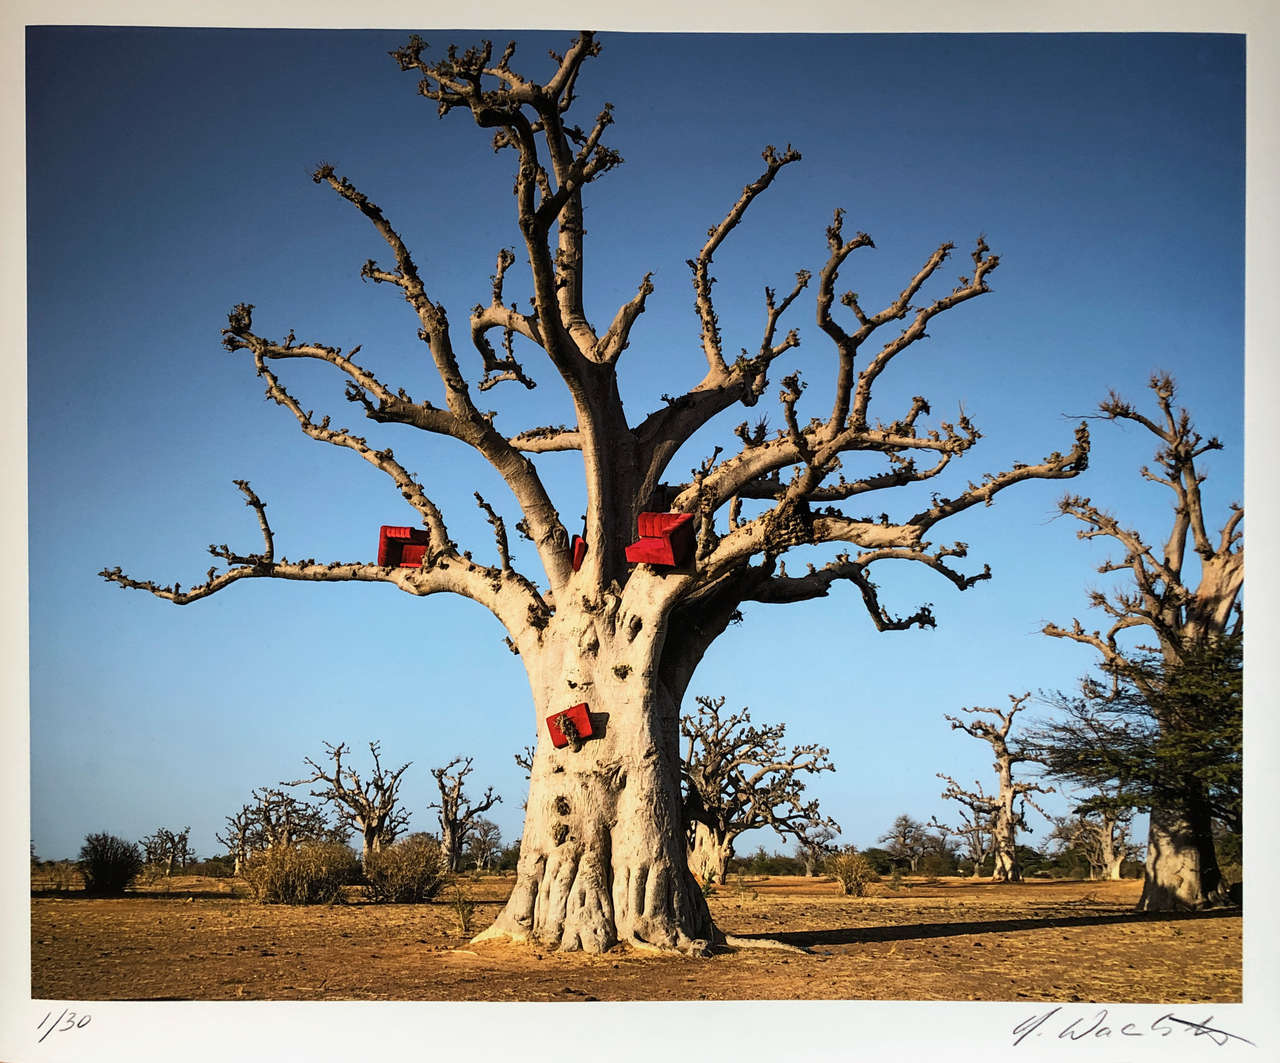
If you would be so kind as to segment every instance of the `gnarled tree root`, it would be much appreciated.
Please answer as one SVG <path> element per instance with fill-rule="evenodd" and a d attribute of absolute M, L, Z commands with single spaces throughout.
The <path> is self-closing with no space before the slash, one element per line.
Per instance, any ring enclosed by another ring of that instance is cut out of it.
<path fill-rule="evenodd" d="M 733 949 L 744 948 L 773 949 L 808 955 L 813 954 L 811 949 L 793 945 L 766 938 L 745 938 L 728 935 L 723 935 L 724 945 Z"/>
<path fill-rule="evenodd" d="M 693 939 L 681 935 L 676 946 L 654 944 L 634 934 L 624 936 L 619 942 L 643 952 L 660 955 L 681 955 L 706 958 L 721 952 L 728 952 L 740 949 L 771 949 L 807 955 L 812 954 L 812 950 L 766 938 L 746 938 L 723 934 L 717 931 L 713 939 Z M 533 934 L 512 931 L 494 924 L 471 939 L 471 945 L 501 939 L 520 944 L 539 944 Z"/>

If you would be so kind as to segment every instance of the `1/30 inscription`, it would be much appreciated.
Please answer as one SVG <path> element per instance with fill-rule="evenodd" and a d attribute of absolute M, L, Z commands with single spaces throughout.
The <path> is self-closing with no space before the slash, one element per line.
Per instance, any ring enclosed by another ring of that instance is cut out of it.
<path fill-rule="evenodd" d="M 36 1043 L 41 1043 L 51 1034 L 55 1032 L 61 1033 L 85 1028 L 91 1021 L 91 1015 L 82 1013 L 77 1013 L 68 1009 L 63 1009 L 60 1015 L 54 1018 L 52 1011 L 48 1012 L 37 1026 L 37 1032 L 43 1030 Z"/>

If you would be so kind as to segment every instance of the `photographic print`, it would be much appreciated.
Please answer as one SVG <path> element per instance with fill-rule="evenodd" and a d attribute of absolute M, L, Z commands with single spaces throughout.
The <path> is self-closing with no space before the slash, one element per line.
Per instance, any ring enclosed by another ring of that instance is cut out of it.
<path fill-rule="evenodd" d="M 70 24 L 25 26 L 31 1037 L 44 1050 L 72 1053 L 100 1016 L 157 1003 L 328 1002 L 537 1004 L 532 1028 L 640 1019 L 658 1002 L 822 1002 L 839 1023 L 870 1014 L 877 1037 L 919 1039 L 886 1003 L 979 1024 L 996 1051 L 1242 1051 L 1259 1040 L 1244 1018 L 1244 803 L 1247 34 L 1217 30 L 1066 32 L 648 30 L 445 26 L 367 29 Z"/>

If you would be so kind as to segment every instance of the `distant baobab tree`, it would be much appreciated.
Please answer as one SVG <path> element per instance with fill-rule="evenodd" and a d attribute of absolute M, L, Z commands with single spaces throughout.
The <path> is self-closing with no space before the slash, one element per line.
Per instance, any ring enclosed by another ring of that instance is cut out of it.
<path fill-rule="evenodd" d="M 1169 374 L 1155 373 L 1148 382 L 1157 408 L 1150 416 L 1113 393 L 1099 406 L 1103 418 L 1139 425 L 1156 438 L 1155 469 L 1143 466 L 1141 476 L 1168 489 L 1173 500 L 1173 518 L 1163 545 L 1152 548 L 1142 534 L 1082 496 L 1069 495 L 1060 502 L 1061 512 L 1082 524 L 1078 537 L 1110 539 L 1123 549 L 1119 558 L 1101 564 L 1101 573 L 1126 572 L 1132 579 L 1112 592 L 1092 591 L 1089 604 L 1105 613 L 1111 624 L 1106 632 L 1086 630 L 1077 618 L 1069 628 L 1046 624 L 1045 634 L 1077 641 L 1098 651 L 1102 668 L 1119 685 L 1123 680 L 1135 685 L 1154 713 L 1157 733 L 1165 743 L 1177 745 L 1179 722 L 1171 701 L 1160 699 L 1161 688 L 1183 668 L 1202 669 L 1206 661 L 1228 653 L 1221 645 L 1228 636 L 1241 634 L 1240 598 L 1244 579 L 1243 507 L 1234 503 L 1216 534 L 1209 531 L 1200 488 L 1205 476 L 1195 464 L 1202 455 L 1223 448 L 1219 439 L 1201 437 L 1185 408 L 1175 409 L 1176 386 Z M 1227 890 L 1218 866 L 1212 828 L 1213 807 L 1202 781 L 1182 770 L 1177 756 L 1164 760 L 1160 778 L 1153 779 L 1143 891 L 1138 907 L 1145 910 L 1195 909 L 1226 899 Z M 1141 649 L 1121 642 L 1125 631 L 1155 636 L 1162 668 L 1140 660 Z M 1229 697 L 1223 712 L 1231 712 Z"/>
<path fill-rule="evenodd" d="M 975 878 L 981 876 L 982 866 L 992 851 L 994 840 L 994 823 L 996 814 L 991 796 L 985 793 L 980 781 L 975 780 L 975 790 L 966 792 L 949 776 L 938 774 L 948 785 L 941 797 L 955 801 L 959 806 L 959 819 L 957 825 L 943 824 L 935 816 L 931 818 L 931 825 L 948 836 L 953 835 L 960 839 L 963 845 L 962 855 L 972 863 L 971 875 Z"/>
<path fill-rule="evenodd" d="M 443 767 L 430 769 L 440 793 L 440 801 L 429 806 L 439 810 L 441 858 L 445 870 L 456 871 L 461 870 L 461 861 L 469 834 L 482 821 L 481 816 L 502 798 L 494 794 L 492 785 L 475 801 L 467 797 L 464 791 L 466 777 L 472 772 L 472 758 L 456 757 Z"/>
<path fill-rule="evenodd" d="M 681 719 L 681 731 L 687 740 L 683 762 L 685 785 L 685 811 L 689 833 L 689 866 L 702 881 L 724 882 L 736 839 L 748 830 L 770 828 L 782 837 L 802 838 L 813 827 L 838 828 L 834 821 L 820 814 L 817 800 L 803 801 L 806 774 L 835 770 L 826 748 L 814 744 L 785 747 L 785 724 L 753 726 L 748 709 L 720 716 L 726 698 L 699 697 L 697 714 Z"/>
<path fill-rule="evenodd" d="M 945 716 L 951 726 L 988 743 L 992 749 L 998 788 L 990 795 L 984 795 L 980 783 L 975 791 L 965 791 L 949 776 L 939 775 L 949 785 L 942 797 L 960 802 L 972 811 L 974 825 L 982 821 L 984 803 L 990 828 L 994 857 L 993 880 L 1004 882 L 1021 882 L 1022 874 L 1017 854 L 1017 831 L 1029 829 L 1025 817 L 1025 805 L 1029 804 L 1048 818 L 1031 795 L 1053 793 L 1052 789 L 1030 781 L 1014 779 L 1013 765 L 1032 759 L 1030 754 L 1010 741 L 1009 737 L 1015 716 L 1025 708 L 1030 695 L 1010 696 L 1011 708 L 1004 710 L 988 707 L 975 707 L 961 710 L 973 716 L 968 720 L 949 715 Z M 983 717 L 994 716 L 994 721 Z"/>
<path fill-rule="evenodd" d="M 166 877 L 171 877 L 175 865 L 180 869 L 185 869 L 188 863 L 194 859 L 194 853 L 189 845 L 190 827 L 186 826 L 180 832 L 161 827 L 140 842 L 146 864 L 155 868 L 162 869 Z"/>
<path fill-rule="evenodd" d="M 252 790 L 252 800 L 244 804 L 238 812 L 226 818 L 226 827 L 214 837 L 227 848 L 234 861 L 234 874 L 241 875 L 247 862 L 254 854 L 307 841 L 337 841 L 345 844 L 350 832 L 344 824 L 330 824 L 322 809 L 275 788 L 263 787 Z"/>
<path fill-rule="evenodd" d="M 373 758 L 373 771 L 366 782 L 350 764 L 343 766 L 342 759 L 351 750 L 343 743 L 336 746 L 324 743 L 334 766 L 329 770 L 307 757 L 306 762 L 313 770 L 311 776 L 282 784 L 291 787 L 319 783 L 323 785 L 310 791 L 311 796 L 319 798 L 333 806 L 339 819 L 361 837 L 363 858 L 394 841 L 397 835 L 408 823 L 411 814 L 397 804 L 400 781 L 411 762 L 407 762 L 395 770 L 383 769 L 380 760 L 380 744 L 375 741 L 368 744 Z"/>

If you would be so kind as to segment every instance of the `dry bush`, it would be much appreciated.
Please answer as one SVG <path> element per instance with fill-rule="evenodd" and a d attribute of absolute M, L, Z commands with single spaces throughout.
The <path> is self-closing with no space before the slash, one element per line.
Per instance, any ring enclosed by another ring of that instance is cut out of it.
<path fill-rule="evenodd" d="M 441 866 L 442 851 L 439 842 L 429 835 L 415 834 L 378 851 L 369 853 L 364 865 L 364 876 L 367 883 L 366 896 L 375 903 L 423 903 L 434 897 L 443 886 Z"/>
<path fill-rule="evenodd" d="M 359 869 L 357 858 L 348 846 L 337 843 L 306 842 L 293 846 L 280 846 L 252 856 L 245 865 L 243 876 L 255 899 L 261 903 L 297 904 L 330 904 L 343 902 L 342 887 L 357 880 Z"/>
<path fill-rule="evenodd" d="M 33 865 L 31 887 L 33 891 L 44 891 L 49 890 L 63 892 L 83 889 L 84 879 L 76 862 L 68 860 L 42 862 L 38 867 Z"/>
<path fill-rule="evenodd" d="M 843 894 L 856 897 L 866 896 L 869 884 L 879 881 L 879 876 L 865 856 L 854 847 L 848 847 L 829 856 L 826 861 L 826 872 L 834 876 L 841 887 Z"/>
<path fill-rule="evenodd" d="M 473 928 L 473 919 L 476 907 L 474 903 L 464 890 L 459 879 L 455 876 L 452 881 L 454 892 L 452 903 L 460 934 L 467 937 L 471 936 Z"/>
<path fill-rule="evenodd" d="M 86 892 L 102 895 L 120 895 L 137 878 L 143 867 L 143 859 L 139 846 L 106 833 L 98 833 L 87 836 L 81 850 L 78 865 L 84 879 Z"/>

